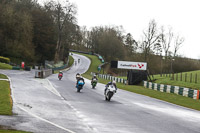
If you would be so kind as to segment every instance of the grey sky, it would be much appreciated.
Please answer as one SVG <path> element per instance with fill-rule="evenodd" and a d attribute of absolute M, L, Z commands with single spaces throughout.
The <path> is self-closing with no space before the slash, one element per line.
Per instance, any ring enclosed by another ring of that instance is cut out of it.
<path fill-rule="evenodd" d="M 200 7 L 199 9 L 200 1 L 198 0 L 68 0 L 73 3 L 77 6 L 78 10 L 77 17 L 79 26 L 85 26 L 89 29 L 94 26 L 105 25 L 113 25 L 118 26 L 122 25 L 126 32 L 126 33 L 130 32 L 137 41 L 140 41 L 144 29 L 147 28 L 148 24 L 151 19 L 155 19 L 159 27 L 163 25 L 166 29 L 169 25 L 173 28 L 173 32 L 185 38 L 183 45 L 178 53 L 185 56 L 192 58 L 200 58 L 200 51 L 199 36 L 198 32 L 200 31 L 200 17 L 199 19 Z M 41 2 L 46 0 L 37 0 Z M 171 48 L 173 50 L 173 43 Z"/>

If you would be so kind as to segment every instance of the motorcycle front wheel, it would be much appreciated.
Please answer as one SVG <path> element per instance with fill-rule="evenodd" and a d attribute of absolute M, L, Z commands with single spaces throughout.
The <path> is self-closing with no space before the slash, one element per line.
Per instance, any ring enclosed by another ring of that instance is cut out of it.
<path fill-rule="evenodd" d="M 107 102 L 108 99 L 106 95 L 105 94 L 105 99 Z"/>

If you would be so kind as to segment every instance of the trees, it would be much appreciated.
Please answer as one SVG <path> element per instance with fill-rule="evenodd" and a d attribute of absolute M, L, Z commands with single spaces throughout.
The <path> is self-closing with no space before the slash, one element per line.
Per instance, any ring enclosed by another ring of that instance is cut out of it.
<path fill-rule="evenodd" d="M 130 33 L 128 33 L 125 37 L 125 46 L 127 47 L 128 53 L 128 54 L 132 55 L 132 54 L 136 53 L 137 47 L 138 47 L 138 43 L 135 41 Z"/>
<path fill-rule="evenodd" d="M 108 26 L 103 27 L 99 26 L 101 27 L 93 27 L 91 31 L 86 31 L 82 32 L 85 34 L 82 34 L 86 44 L 85 47 L 91 51 L 93 51 L 102 55 L 108 61 L 114 60 L 121 59 L 125 58 L 125 49 L 123 41 L 123 37 L 119 28 L 117 27 L 106 27 Z"/>
<path fill-rule="evenodd" d="M 174 42 L 174 49 L 173 56 L 174 58 L 177 54 L 177 53 L 181 46 L 184 41 L 184 38 L 179 36 L 180 35 L 177 35 Z"/>
<path fill-rule="evenodd" d="M 66 56 L 65 53 L 68 53 L 68 47 L 67 45 L 73 41 L 74 41 L 72 38 L 72 33 L 71 35 L 67 34 L 67 37 L 63 35 L 66 35 L 66 33 L 69 33 L 69 28 L 72 32 L 72 30 L 77 31 L 76 18 L 75 19 L 76 10 L 75 6 L 68 1 L 65 1 L 64 5 L 63 3 L 61 4 L 58 0 L 57 2 L 51 1 L 47 3 L 46 3 L 45 7 L 47 11 L 51 14 L 53 19 L 54 19 L 55 27 L 56 25 L 57 41 L 56 45 L 55 56 L 54 61 L 57 62 L 58 60 L 66 58 L 67 57 L 63 57 Z"/>
<path fill-rule="evenodd" d="M 17 58 L 21 60 L 38 63 L 42 63 L 46 60 L 53 60 L 57 61 L 62 60 L 66 62 L 70 48 L 76 48 L 79 50 L 93 51 L 93 52 L 101 54 L 107 61 L 114 60 L 144 61 L 147 61 L 149 67 L 156 72 L 158 66 L 154 65 L 156 61 L 160 61 L 160 57 L 163 51 L 167 59 L 177 57 L 177 53 L 184 41 L 184 38 L 178 35 L 174 37 L 171 27 L 165 31 L 163 26 L 159 32 L 158 26 L 155 20 L 151 20 L 148 25 L 148 27 L 143 33 L 143 40 L 139 44 L 130 33 L 125 34 L 122 26 L 103 26 L 93 27 L 89 32 L 86 27 L 80 28 L 77 24 L 75 14 L 76 16 L 76 7 L 67 1 L 63 4 L 52 0 L 46 3 L 44 7 L 39 5 L 36 0 L 1 0 L 0 5 L 0 55 Z M 171 42 L 174 42 L 174 49 L 172 49 Z M 142 50 L 138 53 L 139 46 Z M 167 61 L 165 61 L 166 67 L 167 68 Z"/>
<path fill-rule="evenodd" d="M 143 32 L 144 37 L 141 45 L 142 51 L 144 54 L 144 61 L 147 61 L 147 58 L 151 51 L 154 45 L 157 41 L 158 40 L 160 35 L 159 34 L 157 28 L 157 22 L 156 24 L 155 20 L 151 20 L 149 23 L 148 28 L 147 30 Z"/>
<path fill-rule="evenodd" d="M 51 17 L 44 9 L 40 8 L 37 8 L 31 11 L 32 16 L 33 30 L 33 37 L 32 41 L 34 45 L 35 49 L 35 61 L 39 63 L 43 62 L 46 60 L 52 60 L 54 59 L 56 42 L 55 34 L 56 36 L 55 27 L 53 21 L 53 20 Z"/>
<path fill-rule="evenodd" d="M 171 42 L 173 38 L 173 35 L 172 28 L 170 28 L 168 29 L 168 33 L 165 33 L 165 30 L 163 26 L 161 28 L 161 33 L 160 38 L 163 50 L 164 50 L 165 56 L 167 59 L 167 54 L 168 54 Z"/>
<path fill-rule="evenodd" d="M 106 28 L 102 34 L 101 35 L 98 41 L 99 46 L 98 49 L 98 53 L 102 53 L 102 54 L 106 59 L 108 61 L 115 60 L 119 60 L 124 58 L 125 54 L 124 48 L 123 46 L 123 42 L 120 40 L 118 35 L 119 35 L 115 28 Z"/>
<path fill-rule="evenodd" d="M 69 44 L 74 43 L 79 43 L 81 39 L 79 26 L 76 23 L 75 13 L 76 13 L 75 7 L 67 1 L 65 6 L 62 6 L 62 4 L 51 1 L 45 4 L 45 8 L 39 5 L 36 0 L 21 0 L 17 1 L 13 0 L 8 1 L 2 0 L 4 1 L 0 1 L 0 13 L 1 11 L 0 20 L 0 44 L 1 48 L 0 51 L 0 55 L 17 58 L 27 61 L 42 63 L 46 60 L 51 60 L 55 57 L 55 60 L 62 60 L 66 61 L 66 57 L 68 57 Z"/>
<path fill-rule="evenodd" d="M 0 5 L 1 7 L 1 15 L 2 13 L 0 20 L 1 18 L 0 25 L 0 37 L 2 48 L 1 55 L 10 57 L 19 58 L 20 58 L 27 61 L 33 61 L 34 57 L 34 48 L 32 42 L 32 36 L 33 36 L 32 32 L 32 28 L 31 17 L 29 13 L 23 12 L 19 10 L 16 10 L 15 7 L 17 5 L 15 1 L 11 1 L 10 3 L 2 4 Z"/>

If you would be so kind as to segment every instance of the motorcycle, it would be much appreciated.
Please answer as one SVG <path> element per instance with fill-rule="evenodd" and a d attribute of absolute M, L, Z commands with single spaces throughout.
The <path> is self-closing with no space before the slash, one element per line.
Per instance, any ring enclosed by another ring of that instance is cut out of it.
<path fill-rule="evenodd" d="M 78 81 L 78 82 L 77 86 L 76 84 L 77 92 L 80 92 L 81 89 L 83 89 L 84 84 L 83 80 Z"/>
<path fill-rule="evenodd" d="M 115 85 L 109 85 L 107 88 L 107 89 L 105 93 L 105 99 L 106 101 L 110 101 L 113 96 L 116 92 L 116 90 L 114 86 Z"/>
<path fill-rule="evenodd" d="M 61 80 L 63 76 L 61 73 L 58 75 L 59 80 Z"/>
<path fill-rule="evenodd" d="M 93 80 L 91 84 L 93 89 L 96 87 L 97 83 L 97 79 L 93 79 Z"/>

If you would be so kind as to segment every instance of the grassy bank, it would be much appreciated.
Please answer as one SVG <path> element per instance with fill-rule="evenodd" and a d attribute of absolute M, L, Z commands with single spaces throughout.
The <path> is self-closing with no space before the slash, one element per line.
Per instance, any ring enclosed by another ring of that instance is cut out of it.
<path fill-rule="evenodd" d="M 2 81 L 0 80 L 0 115 L 12 115 L 12 101 L 10 93 L 11 94 L 10 86 L 8 81 Z M 11 130 L 7 130 L 7 128 L 4 128 L 6 127 L 0 125 L 0 133 L 29 133 L 27 132 L 21 131 Z M 8 78 L 5 75 L 1 74 L 0 75 L 0 79 L 6 79 Z"/>
<path fill-rule="evenodd" d="M 0 79 L 8 79 L 7 76 L 6 76 L 2 74 L 0 74 Z"/>
<path fill-rule="evenodd" d="M 0 81 L 0 102 L 1 100 L 0 105 L 0 115 L 12 115 L 12 100 L 10 94 L 11 93 L 10 90 L 9 82 L 7 81 Z"/>
<path fill-rule="evenodd" d="M 12 69 L 12 66 L 8 64 L 2 63 L 0 63 L 0 69 Z"/>
<path fill-rule="evenodd" d="M 73 57 L 69 55 L 69 63 L 67 68 L 71 67 L 74 61 Z M 57 70 L 53 72 L 55 73 L 59 73 L 59 71 L 61 71 L 66 70 L 64 69 L 62 70 Z"/>
<path fill-rule="evenodd" d="M 71 56 L 69 56 L 69 62 L 68 67 L 71 67 L 74 61 L 73 57 Z"/>
<path fill-rule="evenodd" d="M 145 95 L 150 97 L 158 99 L 169 102 L 175 104 L 190 108 L 195 109 L 200 111 L 200 102 L 199 100 L 195 100 L 187 97 L 185 97 L 178 95 L 170 93 L 165 93 L 149 89 L 142 87 L 144 86 L 130 85 L 126 85 L 119 83 L 117 83 L 118 88 L 132 92 L 139 94 Z M 91 79 L 91 77 L 90 73 L 93 72 L 97 72 L 97 66 L 101 63 L 96 56 L 84 54 L 80 54 L 87 57 L 91 60 L 91 64 L 89 70 L 84 74 L 82 75 L 86 78 Z M 99 82 L 106 84 L 110 80 L 99 79 Z"/>
<path fill-rule="evenodd" d="M 91 60 L 91 64 L 87 72 L 83 74 L 84 77 L 90 79 L 92 78 L 91 73 L 92 72 L 98 73 L 98 69 L 97 69 L 100 64 L 102 64 L 100 60 L 99 60 L 97 56 L 87 54 L 77 53 L 78 54 L 83 55 L 87 57 Z"/>
<path fill-rule="evenodd" d="M 171 76 L 170 78 L 168 74 L 167 78 L 166 75 L 161 77 L 160 75 L 154 75 L 155 80 L 156 79 L 155 83 L 163 84 L 167 84 L 177 86 L 185 87 L 195 89 L 200 89 L 200 71 L 193 71 L 189 72 L 183 72 L 182 74 L 180 73 L 175 74 L 174 76 L 174 80 L 171 79 Z M 197 73 L 197 83 L 195 83 L 195 77 Z M 187 79 L 185 75 L 187 74 Z M 191 82 L 190 80 L 191 78 Z"/>

